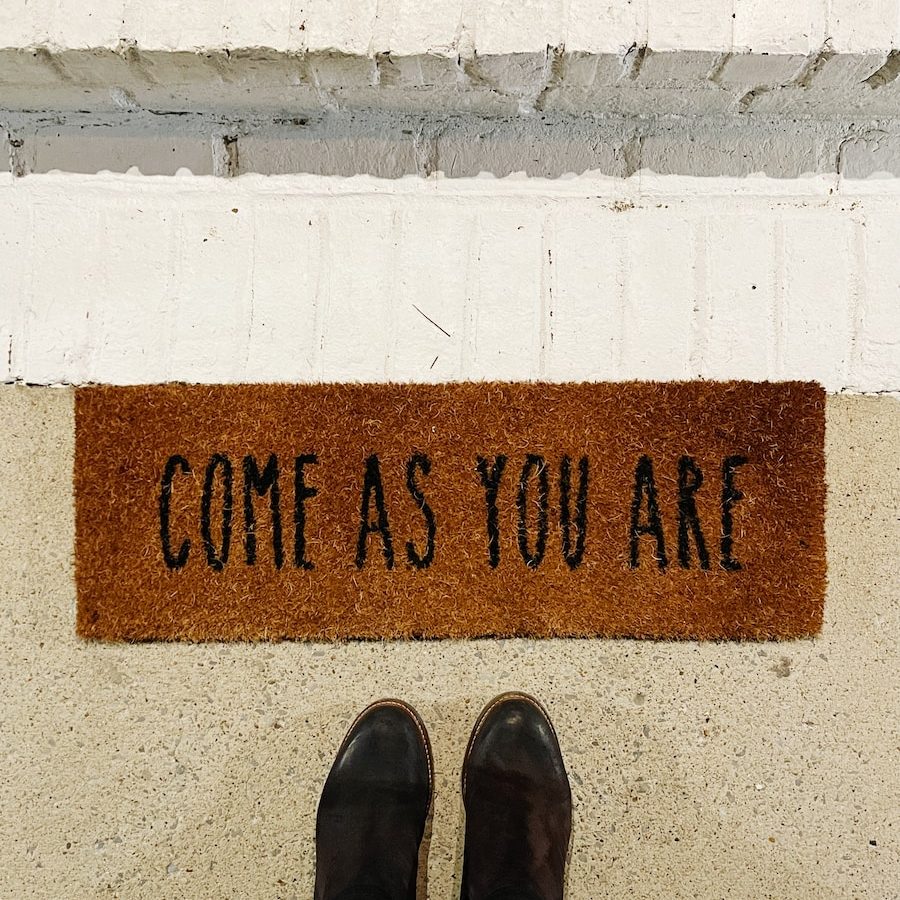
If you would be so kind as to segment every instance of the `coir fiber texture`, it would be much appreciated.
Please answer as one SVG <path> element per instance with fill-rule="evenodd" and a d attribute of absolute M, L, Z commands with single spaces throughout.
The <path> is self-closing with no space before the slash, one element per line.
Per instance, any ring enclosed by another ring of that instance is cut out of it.
<path fill-rule="evenodd" d="M 663 638 L 786 638 L 816 634 L 822 621 L 826 570 L 824 534 L 824 393 L 815 383 L 686 382 L 613 384 L 471 383 L 434 385 L 378 384 L 86 387 L 77 390 L 75 457 L 77 629 L 82 637 L 133 640 L 317 639 L 500 636 L 625 636 Z"/>

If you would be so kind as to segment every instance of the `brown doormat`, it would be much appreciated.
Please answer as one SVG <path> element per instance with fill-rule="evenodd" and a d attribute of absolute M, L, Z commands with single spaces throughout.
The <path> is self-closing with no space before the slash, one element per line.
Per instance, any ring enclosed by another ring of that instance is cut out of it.
<path fill-rule="evenodd" d="M 281 385 L 86 387 L 77 390 L 75 479 L 78 634 L 89 638 L 218 640 L 508 636 L 626 636 L 662 638 L 785 638 L 815 634 L 822 621 L 826 568 L 824 533 L 824 392 L 813 383 L 690 382 L 597 384 L 475 383 L 431 385 Z"/>

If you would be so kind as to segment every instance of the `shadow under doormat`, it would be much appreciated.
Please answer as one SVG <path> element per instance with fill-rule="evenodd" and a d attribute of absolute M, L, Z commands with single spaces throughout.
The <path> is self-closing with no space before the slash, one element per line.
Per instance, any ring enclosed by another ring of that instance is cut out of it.
<path fill-rule="evenodd" d="M 812 382 L 532 383 L 86 386 L 77 390 L 75 459 L 77 631 L 86 638 L 135 640 L 309 639 L 507 636 L 625 636 L 659 638 L 787 638 L 815 634 L 822 622 L 826 569 L 824 529 L 824 391 Z"/>

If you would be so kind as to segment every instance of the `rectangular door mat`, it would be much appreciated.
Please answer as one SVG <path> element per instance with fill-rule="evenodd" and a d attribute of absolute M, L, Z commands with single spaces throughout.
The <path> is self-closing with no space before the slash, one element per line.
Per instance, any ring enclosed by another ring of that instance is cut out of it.
<path fill-rule="evenodd" d="M 624 636 L 662 638 L 786 638 L 815 634 L 822 621 L 826 570 L 824 531 L 824 393 L 815 383 L 686 382 L 563 384 L 536 383 L 90 386 L 77 390 L 75 458 L 77 629 L 82 637 L 133 640 L 309 639 L 504 636 Z"/>

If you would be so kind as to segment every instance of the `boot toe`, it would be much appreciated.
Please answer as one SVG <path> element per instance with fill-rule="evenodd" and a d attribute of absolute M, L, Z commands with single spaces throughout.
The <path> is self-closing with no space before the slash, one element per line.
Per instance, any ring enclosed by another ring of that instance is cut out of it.
<path fill-rule="evenodd" d="M 513 777 L 530 778 L 556 793 L 569 794 L 569 787 L 563 759 L 556 734 L 547 714 L 534 698 L 523 694 L 509 694 L 498 697 L 485 709 L 474 729 L 467 752 L 464 778 L 477 770 L 500 769 Z"/>
<path fill-rule="evenodd" d="M 409 790 L 420 789 L 430 801 L 432 773 L 431 752 L 427 736 L 416 714 L 408 707 L 398 701 L 380 701 L 363 711 L 351 727 L 336 758 L 330 779 L 351 779 L 359 783 L 383 784 L 388 781 L 404 786 Z"/>

